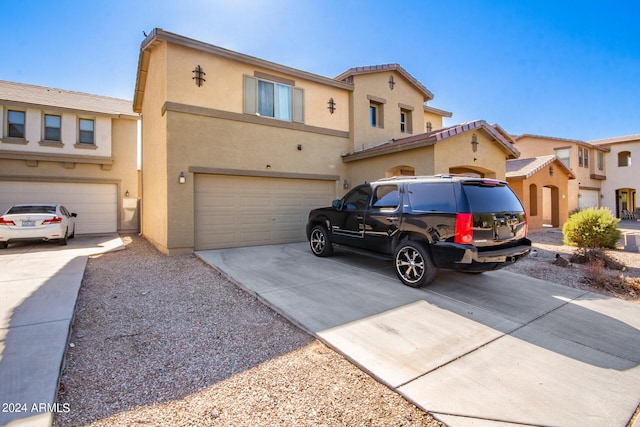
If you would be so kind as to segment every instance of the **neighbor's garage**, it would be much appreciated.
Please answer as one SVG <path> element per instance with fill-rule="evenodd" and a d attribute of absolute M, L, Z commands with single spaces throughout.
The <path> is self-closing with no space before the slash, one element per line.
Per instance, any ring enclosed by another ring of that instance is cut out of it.
<path fill-rule="evenodd" d="M 585 209 L 590 207 L 599 208 L 599 192 L 596 190 L 591 190 L 579 189 L 579 209 Z"/>
<path fill-rule="evenodd" d="M 4 212 L 14 204 L 23 203 L 56 203 L 64 205 L 70 211 L 78 214 L 76 221 L 76 234 L 104 233 L 117 231 L 117 184 L 29 182 L 15 181 L 0 181 L 0 214 Z"/>
<path fill-rule="evenodd" d="M 221 175 L 195 174 L 195 249 L 199 250 L 297 242 L 306 240 L 305 230 L 309 209 L 330 205 L 335 195 L 335 181 L 328 180 Z"/>

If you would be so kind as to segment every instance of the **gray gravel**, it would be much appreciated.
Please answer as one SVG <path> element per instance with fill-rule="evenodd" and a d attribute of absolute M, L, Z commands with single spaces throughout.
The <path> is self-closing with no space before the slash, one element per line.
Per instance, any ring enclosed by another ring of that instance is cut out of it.
<path fill-rule="evenodd" d="M 444 426 L 391 390 L 377 382 L 345 359 L 286 320 L 193 256 L 165 257 L 141 237 L 123 236 L 127 249 L 89 259 L 80 293 L 57 402 L 70 405 L 70 412 L 55 415 L 54 426 L 120 426 L 127 425 L 170 426 Z"/>

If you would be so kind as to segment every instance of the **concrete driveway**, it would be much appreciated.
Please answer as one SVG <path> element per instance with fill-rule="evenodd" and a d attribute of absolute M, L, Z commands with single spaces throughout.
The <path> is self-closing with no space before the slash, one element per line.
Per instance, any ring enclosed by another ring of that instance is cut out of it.
<path fill-rule="evenodd" d="M 79 236 L 70 240 L 68 246 L 60 246 L 53 242 L 16 243 L 0 251 L 0 403 L 0 425 L 21 426 L 51 426 L 52 412 L 73 409 L 63 406 L 57 407 L 53 405 L 57 391 L 59 377 L 78 294 L 88 256 L 99 254 L 124 247 L 121 238 L 116 234 L 105 236 Z"/>
<path fill-rule="evenodd" d="M 390 261 L 340 251 L 330 258 L 318 258 L 312 255 L 306 243 L 205 251 L 196 252 L 200 258 L 221 270 L 241 286 L 259 297 L 281 314 L 327 343 L 370 374 L 450 426 L 546 425 L 551 426 L 627 426 L 640 401 L 640 304 L 631 303 L 503 271 L 475 275 L 442 271 L 432 285 L 423 289 L 413 289 L 402 285 L 394 275 Z"/>

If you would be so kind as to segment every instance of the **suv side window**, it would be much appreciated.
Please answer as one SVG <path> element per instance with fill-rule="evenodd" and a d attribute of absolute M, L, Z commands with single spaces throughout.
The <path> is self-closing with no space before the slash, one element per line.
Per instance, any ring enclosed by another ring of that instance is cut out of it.
<path fill-rule="evenodd" d="M 408 197 L 413 211 L 434 212 L 456 212 L 457 208 L 455 202 L 454 186 L 450 183 L 414 183 L 408 185 Z"/>
<path fill-rule="evenodd" d="M 343 207 L 346 210 L 362 210 L 367 208 L 371 195 L 371 189 L 368 185 L 363 187 L 360 187 L 353 190 L 345 196 Z"/>
<path fill-rule="evenodd" d="M 395 209 L 399 206 L 400 194 L 397 185 L 381 185 L 376 187 L 374 194 L 373 201 L 373 207 L 378 208 Z"/>

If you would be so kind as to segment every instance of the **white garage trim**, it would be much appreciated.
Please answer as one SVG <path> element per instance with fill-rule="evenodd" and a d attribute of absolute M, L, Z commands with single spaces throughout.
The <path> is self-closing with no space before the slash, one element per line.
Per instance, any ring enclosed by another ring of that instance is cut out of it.
<path fill-rule="evenodd" d="M 27 181 L 10 180 L 12 181 L 0 181 L 0 213 L 3 213 L 14 204 L 23 203 L 58 203 L 64 205 L 70 211 L 78 214 L 76 221 L 76 234 L 108 233 L 118 231 L 118 212 L 117 193 L 118 185 L 113 183 L 73 182 Z"/>
<path fill-rule="evenodd" d="M 306 240 L 305 228 L 309 210 L 318 207 L 329 205 L 335 194 L 336 180 L 261 176 L 219 175 L 196 173 L 194 189 L 194 245 L 196 250 L 298 242 Z"/>

